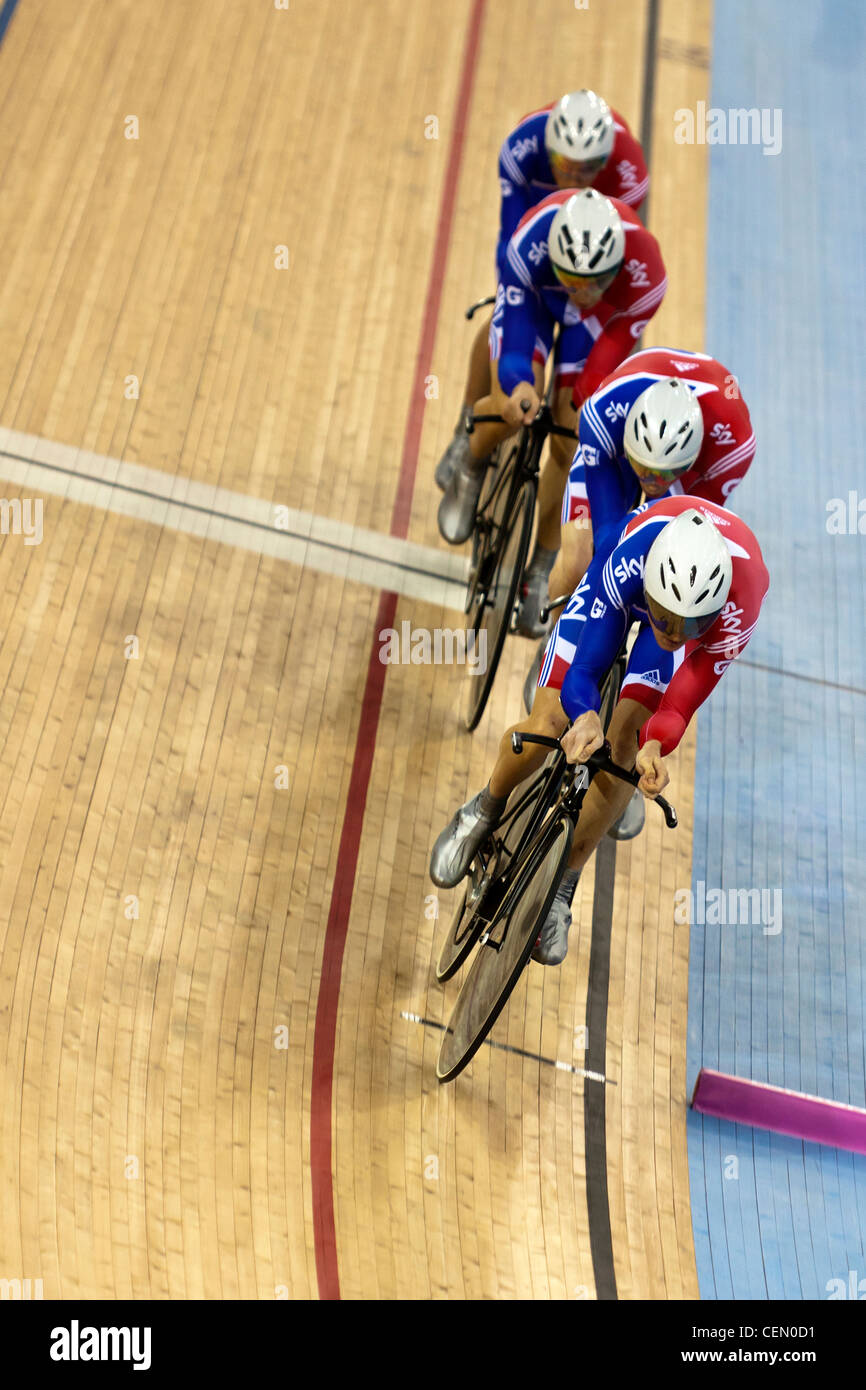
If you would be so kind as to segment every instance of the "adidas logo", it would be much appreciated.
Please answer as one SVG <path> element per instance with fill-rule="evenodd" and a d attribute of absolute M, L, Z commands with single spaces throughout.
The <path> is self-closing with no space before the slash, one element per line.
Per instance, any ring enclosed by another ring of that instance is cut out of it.
<path fill-rule="evenodd" d="M 672 359 L 674 366 L 681 372 L 696 370 L 699 364 L 696 362 L 685 362 L 674 359 Z"/>

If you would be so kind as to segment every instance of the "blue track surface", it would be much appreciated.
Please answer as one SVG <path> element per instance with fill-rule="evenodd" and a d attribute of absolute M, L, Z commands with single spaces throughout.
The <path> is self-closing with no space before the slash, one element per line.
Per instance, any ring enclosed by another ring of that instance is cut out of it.
<path fill-rule="evenodd" d="M 866 258 L 862 134 L 866 71 L 866 4 L 861 0 L 715 0 L 711 106 L 782 109 L 782 150 L 766 157 L 759 146 L 717 145 L 710 150 L 707 348 L 737 374 L 754 423 L 758 452 L 749 476 L 731 500 L 761 541 L 772 582 L 759 625 L 742 661 L 731 668 L 699 716 L 693 887 L 772 890 L 781 889 L 781 931 L 764 932 L 765 923 L 691 926 L 688 1067 L 690 1093 L 700 1065 L 866 1107 L 866 623 L 866 535 L 829 533 L 830 499 L 863 500 L 866 533 L 866 390 Z M 824 1299 L 866 1276 L 866 1158 L 690 1114 L 688 1131 L 692 1214 L 702 1298 Z"/>

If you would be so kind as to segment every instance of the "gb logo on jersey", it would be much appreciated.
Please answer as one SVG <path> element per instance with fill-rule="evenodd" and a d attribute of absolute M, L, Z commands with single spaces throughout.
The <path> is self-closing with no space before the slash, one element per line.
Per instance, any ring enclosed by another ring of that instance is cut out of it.
<path fill-rule="evenodd" d="M 599 597 L 595 597 L 590 613 L 590 617 L 594 619 L 599 619 L 603 617 L 607 610 L 607 605 L 603 603 Z"/>
<path fill-rule="evenodd" d="M 637 258 L 633 258 L 626 262 L 625 267 L 631 279 L 631 284 L 633 288 L 650 286 L 650 281 L 645 262 L 640 262 Z"/>
<path fill-rule="evenodd" d="M 636 340 L 640 337 L 649 320 L 645 319 L 633 322 L 630 329 L 631 336 Z"/>
<path fill-rule="evenodd" d="M 734 478 L 722 484 L 721 488 L 721 492 L 724 498 L 727 499 L 731 492 L 735 489 L 738 484 L 739 479 Z"/>
<path fill-rule="evenodd" d="M 533 242 L 530 247 L 528 253 L 528 259 L 536 266 L 542 262 L 547 254 L 548 250 L 546 242 Z"/>
<path fill-rule="evenodd" d="M 720 445 L 731 445 L 735 443 L 735 438 L 727 422 L 717 422 L 711 429 L 710 434 L 714 441 Z"/>
<path fill-rule="evenodd" d="M 525 297 L 524 291 L 518 287 L 509 285 L 505 287 L 505 300 L 507 304 L 514 306 L 518 306 L 524 303 Z"/>
<path fill-rule="evenodd" d="M 512 147 L 512 152 L 516 160 L 520 162 L 529 154 L 537 153 L 538 147 L 537 136 L 532 136 L 518 140 Z"/>
<path fill-rule="evenodd" d="M 590 467 L 599 465 L 599 452 L 596 446 L 584 443 L 580 447 L 580 452 L 583 464 Z"/>

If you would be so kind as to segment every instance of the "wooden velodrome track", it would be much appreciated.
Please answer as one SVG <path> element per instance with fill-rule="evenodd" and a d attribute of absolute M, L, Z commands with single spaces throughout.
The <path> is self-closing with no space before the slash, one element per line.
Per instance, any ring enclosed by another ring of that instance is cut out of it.
<path fill-rule="evenodd" d="M 380 666 L 377 633 L 384 626 L 458 627 L 460 615 L 436 603 L 383 593 L 357 570 L 236 543 L 218 506 L 182 530 L 164 501 L 203 483 L 440 550 L 432 467 L 453 427 L 471 334 L 461 310 L 491 287 L 500 138 L 523 112 L 576 86 L 594 86 L 639 130 L 645 105 L 651 117 L 650 225 L 662 244 L 671 288 L 644 341 L 703 348 L 706 149 L 673 143 L 673 110 L 708 98 L 710 0 L 593 0 L 585 10 L 560 0 L 292 3 L 286 12 L 254 0 L 22 0 L 0 50 L 3 274 L 0 416 L 4 497 L 45 499 L 42 544 L 5 536 L 0 549 L 0 740 L 2 744 L 0 1278 L 42 1278 L 45 1298 L 696 1298 L 685 1136 L 687 931 L 656 911 L 661 889 L 689 883 L 693 731 L 674 762 L 675 836 L 651 813 L 643 836 L 617 850 L 608 990 L 587 1003 L 594 873 L 581 882 L 569 957 L 560 971 L 531 966 L 493 1036 L 514 1050 L 486 1047 L 452 1088 L 434 1079 L 440 1032 L 403 1015 L 443 1021 L 455 996 L 431 979 L 439 939 L 426 871 L 431 842 L 456 805 L 484 782 L 501 729 L 514 717 L 531 645 L 511 639 L 486 717 L 473 737 L 460 730 L 461 667 Z M 164 488 L 141 488 L 86 490 L 95 455 L 157 471 Z M 585 1067 L 599 1040 L 582 1034 L 588 1017 L 601 1019 L 604 1084 L 535 1060 L 535 1055 Z M 584 1102 L 602 1119 L 588 1163 Z M 425 375 L 438 377 L 440 397 L 424 401 Z"/>

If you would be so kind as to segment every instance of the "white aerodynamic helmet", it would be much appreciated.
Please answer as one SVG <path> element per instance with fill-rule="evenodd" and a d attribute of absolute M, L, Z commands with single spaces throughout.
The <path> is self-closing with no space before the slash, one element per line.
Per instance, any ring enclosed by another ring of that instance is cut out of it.
<path fill-rule="evenodd" d="M 693 464 L 701 449 L 704 435 L 703 416 L 697 396 L 684 381 L 678 378 L 668 378 L 653 383 L 635 399 L 626 417 L 623 444 L 629 460 L 648 470 L 673 473 L 685 471 Z"/>
<path fill-rule="evenodd" d="M 623 263 L 625 250 L 625 233 L 619 215 L 611 202 L 595 190 L 590 188 L 571 196 L 560 206 L 551 223 L 548 239 L 548 249 L 553 268 L 560 277 L 592 277 L 618 271 Z"/>
<path fill-rule="evenodd" d="M 701 636 L 715 621 L 727 600 L 732 580 L 732 561 L 729 549 L 718 529 L 707 516 L 694 508 L 689 508 L 668 523 L 657 536 L 647 555 L 644 574 L 644 591 L 653 625 L 672 640 L 680 642 Z"/>
<path fill-rule="evenodd" d="M 564 95 L 550 111 L 545 128 L 545 143 L 548 153 L 576 162 L 608 158 L 614 148 L 615 136 L 614 120 L 608 104 L 593 91 L 586 89 Z"/>

